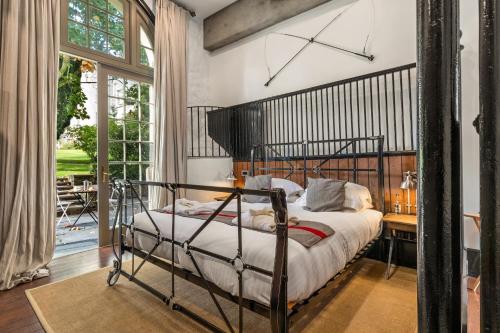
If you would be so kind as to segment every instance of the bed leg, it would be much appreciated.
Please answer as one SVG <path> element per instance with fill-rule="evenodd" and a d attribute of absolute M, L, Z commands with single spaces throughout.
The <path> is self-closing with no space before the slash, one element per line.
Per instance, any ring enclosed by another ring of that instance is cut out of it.
<path fill-rule="evenodd" d="M 271 193 L 271 200 L 273 208 L 275 212 L 276 224 L 277 228 L 276 233 L 277 238 L 274 267 L 271 290 L 270 315 L 272 333 L 283 333 L 288 332 L 288 325 L 289 323 L 287 301 L 287 278 L 288 230 L 288 221 L 286 201 L 286 196 L 284 190 L 280 189 L 273 189 Z"/>
<path fill-rule="evenodd" d="M 120 276 L 121 272 L 121 261 L 115 259 L 113 262 L 113 270 L 109 272 L 107 280 L 108 285 L 110 286 L 114 286 L 117 282 Z"/>

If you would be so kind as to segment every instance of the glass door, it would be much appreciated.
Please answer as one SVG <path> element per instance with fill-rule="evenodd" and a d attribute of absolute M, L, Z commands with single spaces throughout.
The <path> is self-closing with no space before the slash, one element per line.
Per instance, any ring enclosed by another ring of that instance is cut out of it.
<path fill-rule="evenodd" d="M 154 107 L 153 86 L 150 78 L 113 70 L 103 66 L 99 72 L 99 84 L 106 85 L 99 90 L 99 128 L 98 132 L 99 170 L 99 218 L 100 222 L 99 235 L 99 246 L 109 245 L 111 237 L 111 230 L 117 208 L 117 195 L 110 185 L 111 179 L 138 180 L 148 180 L 147 174 L 152 162 L 154 129 L 153 125 Z M 135 189 L 147 206 L 148 194 L 147 188 L 139 187 Z M 128 216 L 141 210 L 137 202 L 135 207 L 126 207 Z"/>

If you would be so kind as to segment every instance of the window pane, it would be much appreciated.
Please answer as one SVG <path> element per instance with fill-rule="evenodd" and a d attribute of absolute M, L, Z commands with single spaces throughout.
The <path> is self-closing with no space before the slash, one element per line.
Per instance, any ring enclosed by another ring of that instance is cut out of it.
<path fill-rule="evenodd" d="M 124 98 L 124 81 L 126 81 L 122 78 L 111 76 L 109 76 L 108 85 L 108 95 L 111 96 L 115 97 Z M 122 104 L 123 106 L 123 101 Z"/>
<path fill-rule="evenodd" d="M 112 164 L 110 165 L 109 166 L 109 172 L 112 178 L 124 179 L 124 165 L 122 164 Z"/>
<path fill-rule="evenodd" d="M 153 50 L 141 46 L 140 51 L 140 63 L 143 65 L 153 68 L 154 66 L 154 54 Z"/>
<path fill-rule="evenodd" d="M 151 130 L 150 132 L 150 127 L 151 125 L 147 123 L 142 123 L 140 124 L 141 134 L 141 141 L 152 141 L 152 139 L 150 136 Z"/>
<path fill-rule="evenodd" d="M 88 47 L 87 31 L 86 27 L 80 24 L 72 22 L 68 22 L 68 41 L 77 45 L 81 46 Z"/>
<path fill-rule="evenodd" d="M 109 40 L 109 53 L 110 55 L 123 58 L 124 56 L 124 40 L 120 39 L 121 38 L 110 37 Z"/>
<path fill-rule="evenodd" d="M 139 123 L 137 122 L 126 122 L 125 125 L 125 136 L 126 140 L 133 141 L 139 141 Z"/>
<path fill-rule="evenodd" d="M 123 121 L 118 120 L 114 119 L 109 119 L 108 124 L 108 134 L 109 140 L 123 140 L 124 138 L 123 129 L 124 131 L 124 126 Z"/>
<path fill-rule="evenodd" d="M 105 52 L 107 51 L 107 47 L 106 34 L 102 32 L 92 29 L 90 29 L 90 35 L 89 33 L 90 41 L 90 48 L 98 51 Z"/>
<path fill-rule="evenodd" d="M 118 16 L 123 17 L 123 5 L 122 0 L 108 0 L 108 11 L 112 14 Z"/>
<path fill-rule="evenodd" d="M 109 161 L 123 161 L 124 154 L 123 153 L 124 147 L 123 143 L 119 142 L 110 142 L 108 145 L 108 157 Z"/>
<path fill-rule="evenodd" d="M 87 5 L 81 1 L 75 0 L 70 0 L 68 3 L 68 16 L 70 19 L 80 23 L 85 23 L 86 21 L 86 15 Z"/>
<path fill-rule="evenodd" d="M 126 178 L 130 180 L 138 180 L 139 178 L 139 165 L 126 165 Z"/>
<path fill-rule="evenodd" d="M 150 67 L 154 67 L 154 57 L 153 46 L 150 39 L 147 34 L 145 29 L 141 26 L 140 29 L 140 64 Z"/>
<path fill-rule="evenodd" d="M 148 186 L 144 185 L 142 185 L 141 188 L 141 197 L 143 202 L 146 206 L 147 208 L 147 203 L 149 199 L 149 193 Z M 146 172 L 145 170 L 147 169 L 148 165 L 141 165 L 141 175 L 142 179 L 140 180 L 147 180 L 146 176 Z"/>
<path fill-rule="evenodd" d="M 147 161 L 147 162 L 151 161 L 151 154 L 150 156 L 151 148 L 151 144 L 141 144 L 141 161 Z"/>
<path fill-rule="evenodd" d="M 109 100 L 109 106 L 108 115 L 113 118 L 120 119 L 124 119 L 125 117 L 125 109 L 123 100 L 121 99 L 114 98 L 110 97 Z"/>
<path fill-rule="evenodd" d="M 100 10 L 96 8 L 90 7 L 90 17 L 89 24 L 92 26 L 101 30 L 106 31 L 107 21 L 107 14 L 101 10 Z"/>
<path fill-rule="evenodd" d="M 144 104 L 147 103 L 152 103 L 154 102 L 152 96 L 153 98 L 153 91 L 152 93 L 153 86 L 149 84 L 143 83 L 140 86 L 140 102 Z"/>
<path fill-rule="evenodd" d="M 135 102 L 131 104 L 125 106 L 126 116 L 125 114 L 125 119 L 128 121 L 138 121 L 138 113 L 139 109 L 137 104 Z"/>
<path fill-rule="evenodd" d="M 151 49 L 153 48 L 152 44 L 146 32 L 141 25 L 140 30 L 140 45 L 145 47 Z"/>
<path fill-rule="evenodd" d="M 89 3 L 94 6 L 98 7 L 105 10 L 107 9 L 107 0 L 89 0 Z"/>
<path fill-rule="evenodd" d="M 126 161 L 129 162 L 134 162 L 139 161 L 139 144 L 137 143 L 126 143 Z"/>
<path fill-rule="evenodd" d="M 124 24 L 123 19 L 120 18 L 115 16 L 109 15 L 108 19 L 109 25 L 108 23 L 109 29 L 109 33 L 113 34 L 119 37 L 124 37 Z"/>
<path fill-rule="evenodd" d="M 151 119 L 150 113 L 152 110 L 149 104 L 141 104 L 141 121 L 144 121 L 149 122 Z"/>
<path fill-rule="evenodd" d="M 141 170 L 142 168 L 141 175 L 141 180 L 145 180 L 148 181 L 152 180 L 148 174 L 148 168 L 152 167 L 151 166 L 150 164 L 141 164 Z M 148 186 L 146 185 L 142 185 L 144 186 L 142 190 L 143 192 L 143 194 L 148 192 L 147 190 Z"/>
<path fill-rule="evenodd" d="M 126 88 L 126 98 L 135 101 L 139 99 L 139 86 L 138 82 L 131 80 L 126 80 L 125 84 Z"/>

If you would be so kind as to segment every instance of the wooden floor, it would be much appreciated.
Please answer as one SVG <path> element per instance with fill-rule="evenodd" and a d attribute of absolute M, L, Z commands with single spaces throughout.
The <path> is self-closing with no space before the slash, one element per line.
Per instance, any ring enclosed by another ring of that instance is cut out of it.
<path fill-rule="evenodd" d="M 25 290 L 53 282 L 58 281 L 93 271 L 100 268 L 112 265 L 113 254 L 110 247 L 100 249 L 92 250 L 72 255 L 61 257 L 53 260 L 49 265 L 51 273 L 50 277 L 44 278 L 28 283 L 20 285 L 8 291 L 0 292 L 0 332 L 4 333 L 11 332 L 22 333 L 45 332 L 40 324 L 25 295 Z"/>
<path fill-rule="evenodd" d="M 42 327 L 30 305 L 25 295 L 24 291 L 38 286 L 65 279 L 85 273 L 93 271 L 100 268 L 112 265 L 113 254 L 109 247 L 84 252 L 55 259 L 49 266 L 51 270 L 51 276 L 21 285 L 9 291 L 0 292 L 0 332 L 4 333 L 11 332 L 21 333 L 44 332 Z M 468 332 L 479 332 L 479 295 L 469 292 L 469 307 L 468 311 L 469 315 Z"/>

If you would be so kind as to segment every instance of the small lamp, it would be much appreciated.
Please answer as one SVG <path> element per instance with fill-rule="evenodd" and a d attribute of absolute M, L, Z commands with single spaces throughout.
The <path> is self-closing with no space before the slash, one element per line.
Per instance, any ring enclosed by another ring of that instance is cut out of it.
<path fill-rule="evenodd" d="M 415 172 L 408 171 L 403 174 L 403 182 L 401 182 L 400 187 L 402 189 L 407 191 L 407 202 L 406 206 L 408 215 L 409 214 L 411 214 L 411 203 L 410 190 L 415 187 L 416 187 L 416 172 Z"/>

